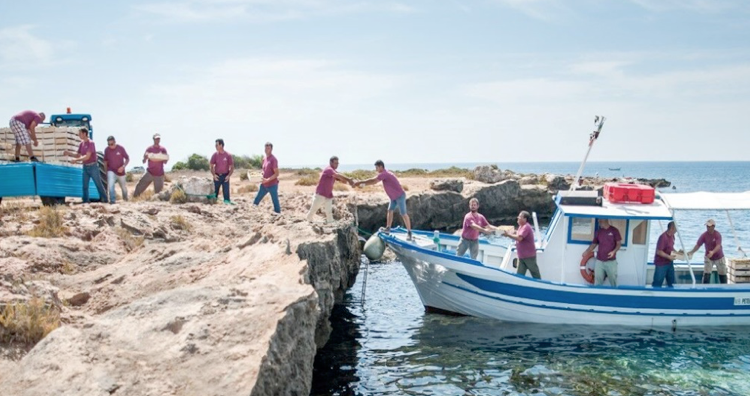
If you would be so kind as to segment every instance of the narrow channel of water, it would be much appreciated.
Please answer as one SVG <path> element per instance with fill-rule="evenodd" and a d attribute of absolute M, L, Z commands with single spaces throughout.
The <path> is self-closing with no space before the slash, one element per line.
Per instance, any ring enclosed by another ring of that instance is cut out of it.
<path fill-rule="evenodd" d="M 360 304 L 364 269 L 342 305 L 337 306 L 333 316 L 334 332 L 328 344 L 316 357 L 312 395 L 677 395 L 750 395 L 750 333 L 746 327 L 663 330 L 652 330 L 615 327 L 558 326 L 505 323 L 493 320 L 425 313 L 413 286 L 401 263 L 370 264 L 368 276 L 365 304 Z"/>

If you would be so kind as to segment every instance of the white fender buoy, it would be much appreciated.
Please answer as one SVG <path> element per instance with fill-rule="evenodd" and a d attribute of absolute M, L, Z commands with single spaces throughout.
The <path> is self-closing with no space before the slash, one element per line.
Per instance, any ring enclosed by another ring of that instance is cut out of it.
<path fill-rule="evenodd" d="M 367 241 L 364 246 L 363 252 L 367 258 L 371 261 L 377 260 L 381 258 L 385 250 L 385 243 L 379 238 L 377 233 L 370 237 Z"/>

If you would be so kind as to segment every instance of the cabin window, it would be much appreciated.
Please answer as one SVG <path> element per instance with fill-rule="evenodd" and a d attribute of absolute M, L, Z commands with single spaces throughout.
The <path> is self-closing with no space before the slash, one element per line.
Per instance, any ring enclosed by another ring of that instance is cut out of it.
<path fill-rule="evenodd" d="M 641 221 L 633 230 L 633 234 L 632 243 L 635 245 L 645 245 L 647 242 L 647 221 Z"/>
<path fill-rule="evenodd" d="M 595 228 L 595 218 L 579 217 L 570 217 L 568 235 L 568 243 L 590 244 L 593 239 Z"/>

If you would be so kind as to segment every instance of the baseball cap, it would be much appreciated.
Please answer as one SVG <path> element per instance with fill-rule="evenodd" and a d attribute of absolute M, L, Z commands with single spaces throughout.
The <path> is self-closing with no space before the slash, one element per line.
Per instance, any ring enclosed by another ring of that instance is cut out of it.
<path fill-rule="evenodd" d="M 715 226 L 716 223 L 715 222 L 713 219 L 708 219 L 705 223 L 706 226 Z"/>
<path fill-rule="evenodd" d="M 161 138 L 160 134 L 157 133 L 153 135 L 153 139 Z"/>

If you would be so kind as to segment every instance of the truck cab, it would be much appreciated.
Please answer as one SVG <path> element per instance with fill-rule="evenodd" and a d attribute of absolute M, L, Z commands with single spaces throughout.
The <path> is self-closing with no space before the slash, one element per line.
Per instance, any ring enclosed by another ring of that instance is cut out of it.
<path fill-rule="evenodd" d="M 50 116 L 50 125 L 56 127 L 86 127 L 89 131 L 89 138 L 93 140 L 93 128 L 91 124 L 92 118 L 90 114 L 72 114 L 70 108 L 68 108 L 66 113 L 62 114 L 55 114 Z"/>

